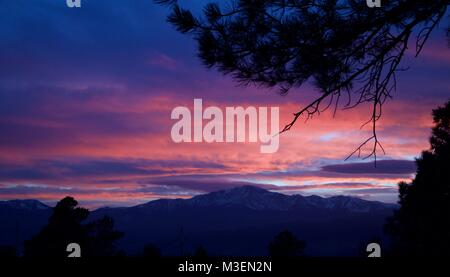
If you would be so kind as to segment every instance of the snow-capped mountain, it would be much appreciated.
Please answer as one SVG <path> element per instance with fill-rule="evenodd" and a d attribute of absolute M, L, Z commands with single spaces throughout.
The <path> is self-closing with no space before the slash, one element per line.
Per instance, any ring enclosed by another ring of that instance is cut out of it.
<path fill-rule="evenodd" d="M 48 206 L 37 200 L 29 199 L 25 199 L 27 200 L 16 200 L 0 201 L 0 208 L 6 208 L 6 207 L 15 209 L 34 210 L 45 210 L 50 209 L 52 208 Z"/>
<path fill-rule="evenodd" d="M 39 232 L 46 223 L 47 223 L 48 219 L 52 212 L 52 208 L 36 200 L 11 200 L 7 201 L 0 201 L 0 246 L 12 246 L 18 249 L 19 254 L 23 245 L 23 241 L 28 239 Z"/>
<path fill-rule="evenodd" d="M 209 194 L 199 195 L 189 199 L 162 199 L 135 206 L 141 209 L 164 209 L 171 210 L 183 207 L 240 207 L 255 210 L 286 211 L 296 209 L 304 209 L 309 208 L 355 212 L 368 212 L 388 209 L 392 209 L 395 205 L 372 201 L 368 201 L 357 198 L 345 196 L 340 196 L 325 198 L 317 196 L 287 195 L 270 191 L 250 185 L 208 193 Z"/>
<path fill-rule="evenodd" d="M 130 208 L 105 208 L 93 212 L 91 217 L 96 218 L 106 215 L 113 217 L 118 229 L 125 232 L 125 236 L 120 245 L 129 252 L 138 252 L 142 247 L 142 241 L 155 243 L 165 254 L 175 255 L 179 252 L 173 241 L 179 240 L 183 235 L 186 247 L 193 249 L 199 245 L 204 246 L 209 252 L 222 255 L 266 255 L 268 241 L 279 231 L 287 229 L 306 241 L 309 246 L 306 251 L 311 255 L 355 255 L 363 243 L 370 239 L 383 237 L 383 227 L 386 217 L 390 216 L 395 205 L 370 201 L 344 196 L 325 198 L 317 196 L 286 195 L 251 186 L 245 186 L 196 196 L 189 199 L 160 199 Z"/>
<path fill-rule="evenodd" d="M 187 252 L 192 251 L 201 244 L 211 254 L 224 255 L 257 256 L 267 254 L 267 243 L 279 232 L 286 229 L 290 230 L 307 243 L 306 253 L 310 255 L 357 255 L 362 243 L 370 239 L 383 237 L 383 227 L 386 217 L 391 215 L 395 205 L 370 201 L 344 196 L 326 198 L 315 196 L 287 195 L 252 186 L 245 186 L 196 196 L 189 199 L 162 199 L 127 208 L 102 208 L 92 212 L 89 221 L 105 216 L 113 217 L 116 229 L 124 232 L 125 236 L 119 243 L 119 247 L 131 254 L 140 252 L 146 243 L 156 244 L 165 255 L 179 255 L 178 241 L 182 239 Z M 37 233 L 46 223 L 52 212 L 51 208 L 36 200 L 14 200 L 12 201 L 0 201 L 0 245 L 16 242 L 18 237 L 22 241 Z"/>

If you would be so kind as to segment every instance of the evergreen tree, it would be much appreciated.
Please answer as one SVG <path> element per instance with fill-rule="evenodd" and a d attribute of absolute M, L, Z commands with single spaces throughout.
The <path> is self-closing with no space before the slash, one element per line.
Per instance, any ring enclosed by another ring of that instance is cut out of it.
<path fill-rule="evenodd" d="M 87 219 L 90 211 L 84 208 L 78 207 L 78 203 L 73 197 L 64 197 L 53 209 L 53 213 L 49 219 L 48 224 L 35 236 L 24 243 L 24 255 L 36 257 L 67 257 L 68 254 L 66 250 L 68 244 L 73 243 L 80 244 L 82 256 L 109 256 L 117 254 L 114 243 L 117 239 L 121 238 L 123 234 L 113 230 L 113 223 L 112 219 L 107 217 L 87 224 L 81 224 Z"/>
<path fill-rule="evenodd" d="M 276 235 L 270 243 L 269 246 L 269 253 L 271 257 L 290 257 L 299 256 L 303 255 L 303 252 L 306 245 L 305 242 L 297 239 L 290 231 L 286 230 Z"/>
<path fill-rule="evenodd" d="M 429 256 L 448 256 L 450 249 L 450 137 L 450 101 L 443 106 L 433 110 L 433 117 L 434 125 L 430 139 L 431 149 L 422 152 L 421 157 L 417 159 L 417 173 L 411 183 L 401 182 L 399 186 L 399 201 L 400 207 L 388 221 L 387 230 L 393 237 L 393 255 Z"/>

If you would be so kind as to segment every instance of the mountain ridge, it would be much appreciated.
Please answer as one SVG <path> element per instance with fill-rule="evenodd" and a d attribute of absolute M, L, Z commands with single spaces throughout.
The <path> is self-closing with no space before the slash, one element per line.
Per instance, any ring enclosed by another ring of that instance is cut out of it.
<path fill-rule="evenodd" d="M 50 209 L 51 207 L 38 200 L 34 199 L 15 199 L 11 200 L 1 200 L 0 203 L 0 207 L 20 208 L 29 209 Z"/>
<path fill-rule="evenodd" d="M 164 255 L 179 255 L 179 240 L 183 240 L 184 252 L 192 252 L 201 244 L 211 255 L 252 256 L 267 256 L 267 246 L 271 239 L 279 232 L 286 229 L 307 242 L 306 254 L 314 256 L 353 256 L 358 254 L 362 243 L 370 239 L 383 237 L 383 227 L 386 217 L 391 215 L 396 205 L 345 196 L 328 197 L 293 195 L 288 195 L 252 186 L 244 186 L 195 196 L 188 199 L 160 199 L 130 207 L 104 207 L 91 211 L 88 222 L 106 216 L 113 218 L 117 230 L 124 232 L 125 236 L 118 242 L 118 246 L 129 254 L 137 254 L 148 242 L 157 245 Z M 36 234 L 48 221 L 52 208 L 36 200 L 13 200 L 0 202 L 0 221 L 5 226 L 0 231 L 0 246 L 16 240 L 17 225 L 21 228 L 20 241 L 25 240 Z"/>
<path fill-rule="evenodd" d="M 253 202 L 246 203 L 248 208 L 252 208 L 256 210 L 265 208 L 260 206 L 250 206 L 256 201 L 268 200 L 261 197 L 266 196 L 271 196 L 270 199 L 277 201 L 285 201 L 287 205 L 292 205 L 296 202 L 303 201 L 311 205 L 330 204 L 339 204 L 344 205 L 349 203 L 358 204 L 364 203 L 390 207 L 395 208 L 397 204 L 362 199 L 357 197 L 342 195 L 328 197 L 324 197 L 316 195 L 305 196 L 300 194 L 289 195 L 264 189 L 256 186 L 248 185 L 228 189 L 215 191 L 204 194 L 196 195 L 190 198 L 162 198 L 153 200 L 140 204 L 128 207 L 110 207 L 106 206 L 97 208 L 90 211 L 95 211 L 103 209 L 118 209 L 143 208 L 160 205 L 169 202 L 188 203 L 191 205 L 208 206 L 208 204 L 217 206 L 231 204 L 239 204 L 249 200 Z M 17 208 L 40 209 L 50 209 L 52 207 L 36 199 L 13 199 L 11 200 L 0 200 L 0 207 L 8 206 Z M 327 206 L 327 208 L 332 208 L 335 206 Z M 260 198 L 255 200 L 255 196 Z M 278 208 L 282 211 L 282 206 Z"/>
<path fill-rule="evenodd" d="M 365 200 L 360 198 L 348 196 L 341 196 L 323 197 L 315 195 L 308 196 L 304 196 L 300 194 L 289 195 L 264 189 L 256 186 L 247 185 L 225 190 L 221 190 L 195 196 L 191 198 L 185 199 L 178 198 L 174 199 L 158 199 L 134 206 L 132 206 L 138 208 L 163 207 L 165 204 L 169 209 L 184 204 L 191 206 L 198 206 L 202 207 L 213 206 L 237 206 L 241 205 L 248 208 L 256 210 L 262 210 L 266 209 L 275 210 L 288 210 L 298 205 L 324 206 L 329 209 L 337 208 L 345 208 L 360 207 L 365 204 L 372 208 L 383 207 L 395 208 L 396 204 Z M 266 200 L 272 201 L 267 204 Z"/>

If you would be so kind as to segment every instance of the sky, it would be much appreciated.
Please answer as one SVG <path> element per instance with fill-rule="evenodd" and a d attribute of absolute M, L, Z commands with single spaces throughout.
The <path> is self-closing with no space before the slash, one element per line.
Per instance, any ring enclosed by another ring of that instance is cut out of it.
<path fill-rule="evenodd" d="M 280 129 L 291 120 L 292 114 L 319 94 L 310 84 L 294 89 L 283 97 L 272 90 L 251 86 L 243 87 L 215 70 L 204 68 L 196 56 L 196 46 L 192 38 L 178 33 L 165 21 L 169 10 L 148 0 L 84 0 L 80 9 L 67 9 L 64 0 L 0 0 L 0 200 L 17 199 L 36 199 L 52 204 L 67 195 L 74 196 L 82 205 L 93 208 L 104 206 L 130 206 L 160 198 L 186 198 L 212 191 L 250 184 L 282 193 L 325 196 L 346 195 L 387 202 L 397 202 L 397 182 L 411 180 L 415 171 L 414 158 L 429 147 L 428 140 L 432 124 L 431 111 L 449 99 L 450 52 L 445 35 L 448 19 L 439 25 L 420 56 L 416 59 L 409 51 L 402 65 L 408 70 L 399 73 L 396 94 L 384 107 L 383 116 L 378 126 L 378 135 L 387 155 L 380 155 L 376 169 L 371 159 L 364 160 L 356 158 L 343 161 L 358 145 L 370 136 L 370 128 L 359 128 L 370 117 L 370 106 L 362 105 L 352 110 L 327 111 L 308 121 L 301 120 L 288 132 L 281 134 L 279 150 L 272 154 L 261 154 L 258 143 L 173 143 L 170 134 L 172 126 L 171 111 L 178 106 L 193 108 L 193 98 L 202 98 L 204 106 L 280 107 Z M 206 1 L 183 1 L 197 11 Z"/>

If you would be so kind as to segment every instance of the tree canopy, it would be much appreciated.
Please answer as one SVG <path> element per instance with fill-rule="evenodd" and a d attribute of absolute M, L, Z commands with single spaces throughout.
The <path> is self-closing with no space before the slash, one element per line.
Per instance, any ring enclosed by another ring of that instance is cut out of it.
<path fill-rule="evenodd" d="M 271 257 L 290 257 L 299 256 L 303 255 L 304 248 L 306 247 L 306 243 L 304 241 L 300 240 L 291 232 L 287 230 L 284 230 L 276 235 L 270 243 L 268 249 Z"/>
<path fill-rule="evenodd" d="M 445 105 L 434 110 L 433 115 L 434 126 L 430 140 L 430 149 L 422 152 L 421 157 L 417 159 L 417 173 L 411 183 L 403 182 L 399 184 L 399 201 L 400 207 L 388 221 L 387 230 L 393 237 L 393 254 L 398 255 L 427 256 L 447 256 L 450 248 L 450 172 L 449 168 L 450 162 L 450 100 Z"/>
<path fill-rule="evenodd" d="M 289 131 L 300 116 L 304 115 L 309 118 L 330 107 L 334 107 L 334 113 L 340 107 L 347 109 L 366 103 L 370 103 L 371 109 L 369 119 L 364 125 L 371 124 L 372 136 L 362 143 L 350 156 L 355 154 L 359 156 L 364 147 L 373 143 L 367 158 L 374 155 L 376 160 L 377 149 L 382 147 L 376 135 L 376 124 L 382 114 L 382 105 L 391 97 L 396 88 L 396 73 L 404 69 L 400 65 L 408 47 L 414 46 L 418 56 L 433 30 L 442 19 L 450 2 L 446 0 L 423 1 L 415 0 L 383 1 L 381 8 L 369 8 L 364 0 L 234 0 L 206 4 L 201 15 L 196 16 L 189 10 L 182 8 L 176 0 L 154 0 L 158 3 L 170 5 L 173 10 L 167 19 L 179 32 L 192 34 L 198 45 L 198 55 L 205 66 L 217 68 L 220 72 L 231 75 L 243 85 L 252 84 L 267 87 L 277 87 L 282 94 L 309 81 L 313 83 L 320 93 L 314 100 L 294 113 L 292 121 L 283 128 L 281 132 Z"/>
<path fill-rule="evenodd" d="M 87 218 L 90 211 L 84 208 L 78 207 L 78 203 L 73 197 L 64 197 L 53 209 L 53 213 L 49 219 L 48 224 L 35 236 L 31 240 L 25 241 L 24 256 L 41 257 L 67 257 L 66 247 L 70 243 L 76 243 L 81 246 L 81 256 L 111 256 L 119 254 L 113 243 L 122 237 L 123 233 L 114 230 L 114 225 L 112 219 L 107 217 L 84 224 L 83 223 Z"/>

